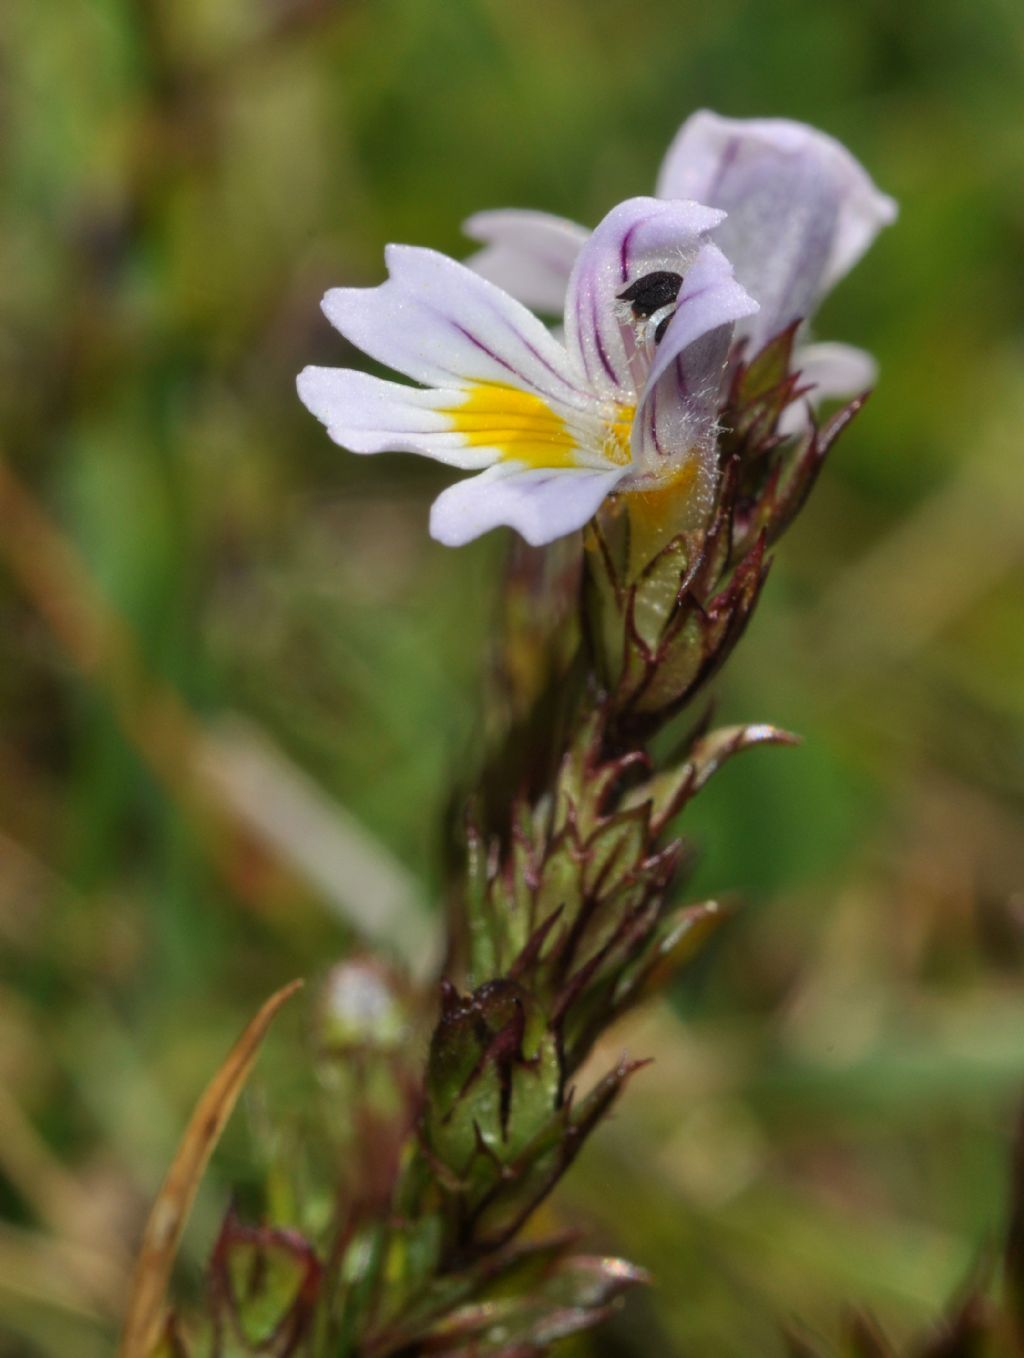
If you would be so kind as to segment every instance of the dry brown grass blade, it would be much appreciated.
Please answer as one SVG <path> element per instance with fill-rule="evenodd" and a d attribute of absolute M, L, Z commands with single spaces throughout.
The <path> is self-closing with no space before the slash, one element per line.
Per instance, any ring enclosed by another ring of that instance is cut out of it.
<path fill-rule="evenodd" d="M 133 1276 L 118 1358 L 148 1358 L 159 1339 L 164 1318 L 165 1297 L 177 1248 L 207 1163 L 246 1081 L 271 1022 L 284 1003 L 304 984 L 300 978 L 283 987 L 268 999 L 248 1025 L 198 1101 L 174 1159 L 148 1217 Z"/>

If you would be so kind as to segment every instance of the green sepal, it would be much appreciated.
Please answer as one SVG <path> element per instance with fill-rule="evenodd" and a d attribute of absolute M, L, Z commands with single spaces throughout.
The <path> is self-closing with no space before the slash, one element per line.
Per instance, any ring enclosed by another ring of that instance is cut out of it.
<path fill-rule="evenodd" d="M 298 1232 L 267 1226 L 251 1226 L 241 1223 L 233 1211 L 229 1211 L 213 1251 L 208 1272 L 212 1340 L 209 1358 L 246 1358 L 269 1354 L 273 1358 L 293 1358 L 310 1328 L 320 1291 L 322 1267 L 312 1246 Z"/>
<path fill-rule="evenodd" d="M 674 768 L 653 775 L 643 783 L 629 790 L 624 799 L 626 807 L 649 806 L 651 834 L 656 836 L 664 831 L 667 825 L 733 755 L 761 744 L 792 745 L 799 743 L 799 736 L 765 723 L 724 727 L 697 738 L 692 745 L 686 759 Z"/>
<path fill-rule="evenodd" d="M 431 1153 L 461 1179 L 470 1173 L 482 1145 L 498 1165 L 514 1160 L 558 1105 L 560 1097 L 560 1073 L 556 1043 L 536 1002 L 524 988 L 507 979 L 496 979 L 461 998 L 450 985 L 445 988 L 442 1013 L 432 1040 L 427 1071 L 427 1100 L 423 1121 L 424 1140 Z"/>
<path fill-rule="evenodd" d="M 511 1358 L 516 1355 L 544 1353 L 551 1344 L 599 1324 L 607 1318 L 619 1297 L 630 1288 L 648 1282 L 645 1272 L 620 1260 L 578 1256 L 558 1260 L 533 1285 L 514 1294 L 476 1302 L 453 1310 L 423 1337 L 425 1350 L 449 1358 Z"/>
<path fill-rule="evenodd" d="M 517 1161 L 505 1165 L 505 1173 L 500 1183 L 480 1204 L 472 1220 L 473 1235 L 480 1248 L 499 1248 L 518 1231 L 552 1189 L 571 1164 L 586 1139 L 610 1108 L 630 1076 L 645 1063 L 624 1061 L 609 1073 L 578 1103 L 571 1093 L 523 1149 Z"/>

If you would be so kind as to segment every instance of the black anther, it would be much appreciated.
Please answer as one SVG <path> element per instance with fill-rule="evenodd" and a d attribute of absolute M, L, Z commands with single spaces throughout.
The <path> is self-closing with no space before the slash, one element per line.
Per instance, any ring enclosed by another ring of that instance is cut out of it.
<path fill-rule="evenodd" d="M 682 284 L 682 275 L 669 271 L 656 271 L 639 278 L 618 296 L 618 300 L 629 302 L 634 316 L 638 319 L 647 319 L 660 309 L 676 300 Z"/>

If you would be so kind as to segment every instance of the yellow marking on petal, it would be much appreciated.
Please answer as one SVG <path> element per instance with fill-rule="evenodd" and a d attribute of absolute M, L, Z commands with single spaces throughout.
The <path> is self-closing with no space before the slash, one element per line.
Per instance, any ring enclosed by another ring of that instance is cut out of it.
<path fill-rule="evenodd" d="M 444 408 L 439 412 L 451 418 L 453 430 L 464 436 L 468 447 L 495 447 L 504 458 L 520 462 L 535 468 L 565 468 L 579 465 L 576 456 L 579 444 L 563 420 L 538 396 L 504 384 L 479 383 L 470 388 L 466 400 L 458 406 Z"/>

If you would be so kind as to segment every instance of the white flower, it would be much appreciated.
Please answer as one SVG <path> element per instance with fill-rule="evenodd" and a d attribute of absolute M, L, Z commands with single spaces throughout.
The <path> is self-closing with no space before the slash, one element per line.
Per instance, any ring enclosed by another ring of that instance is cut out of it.
<path fill-rule="evenodd" d="M 882 227 L 896 219 L 894 200 L 880 192 L 855 158 L 837 140 L 807 125 L 780 119 L 733 120 L 705 110 L 693 114 L 678 132 L 661 167 L 656 192 L 662 199 L 693 199 L 725 211 L 728 217 L 715 232 L 715 242 L 729 258 L 739 282 L 760 303 L 760 310 L 737 326 L 737 336 L 746 336 L 753 352 L 792 322 L 809 320 L 824 294 L 857 263 Z M 587 236 L 583 227 L 540 212 L 495 211 L 476 214 L 464 225 L 468 235 L 486 246 L 467 262 L 482 275 L 541 311 L 558 312 L 574 259 Z M 850 346 L 832 343 L 804 345 L 794 361 L 817 398 L 850 396 L 874 382 L 875 366 L 871 356 Z"/>
<path fill-rule="evenodd" d="M 300 397 L 337 442 L 358 454 L 408 450 L 479 474 L 445 489 L 431 509 L 431 533 L 447 545 L 460 545 L 500 524 L 510 525 L 536 546 L 582 527 L 611 491 L 631 492 L 639 503 L 657 506 L 662 493 L 707 512 L 717 468 L 716 425 L 723 372 L 732 342 L 733 323 L 754 316 L 759 306 L 737 281 L 727 258 L 706 233 L 725 224 L 725 212 L 696 203 L 637 197 L 614 208 L 591 235 L 559 223 L 541 229 L 564 243 L 550 271 L 558 284 L 540 302 L 564 298 L 564 344 L 521 303 L 475 271 L 428 249 L 392 245 L 386 251 L 389 280 L 376 288 L 334 289 L 323 298 L 324 313 L 345 337 L 372 358 L 423 385 L 413 388 L 349 369 L 307 367 L 297 380 Z M 527 252 L 536 298 L 542 287 L 544 249 Z"/>

